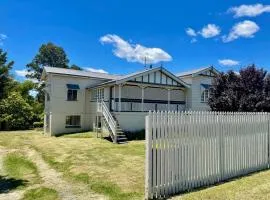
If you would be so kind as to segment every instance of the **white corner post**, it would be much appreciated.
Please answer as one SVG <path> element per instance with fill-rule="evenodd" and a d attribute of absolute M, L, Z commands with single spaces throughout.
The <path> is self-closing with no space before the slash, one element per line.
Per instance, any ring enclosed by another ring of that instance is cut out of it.
<path fill-rule="evenodd" d="M 141 86 L 142 91 L 141 100 L 141 110 L 143 113 L 144 109 L 144 86 Z"/>
<path fill-rule="evenodd" d="M 50 125 L 49 130 L 50 136 L 52 136 L 52 112 L 50 112 L 49 119 L 49 127 Z"/>
<path fill-rule="evenodd" d="M 116 111 L 116 100 L 115 102 L 116 96 L 116 85 L 114 85 L 113 92 L 113 98 L 114 102 L 113 107 L 113 111 Z"/>
<path fill-rule="evenodd" d="M 43 131 L 44 133 L 42 134 L 46 135 L 47 131 L 46 128 L 47 130 L 47 113 L 44 114 L 44 118 Z"/>
<path fill-rule="evenodd" d="M 122 86 L 123 85 L 119 84 L 119 91 L 118 98 L 119 96 L 118 101 L 118 112 L 121 112 L 121 90 Z"/>
<path fill-rule="evenodd" d="M 171 93 L 170 94 L 171 89 L 167 89 L 168 93 L 168 100 L 167 111 L 171 110 L 170 109 L 170 105 Z"/>

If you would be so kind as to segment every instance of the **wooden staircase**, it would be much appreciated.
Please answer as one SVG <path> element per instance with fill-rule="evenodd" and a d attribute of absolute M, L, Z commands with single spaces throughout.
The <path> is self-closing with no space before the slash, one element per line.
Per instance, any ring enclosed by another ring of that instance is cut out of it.
<path fill-rule="evenodd" d="M 108 130 L 111 138 L 114 143 L 123 144 L 127 143 L 127 138 L 120 126 L 118 121 L 116 117 L 111 113 L 104 102 L 103 101 L 99 103 L 98 108 L 98 112 L 101 113 L 102 113 L 102 119 L 104 124 Z"/>

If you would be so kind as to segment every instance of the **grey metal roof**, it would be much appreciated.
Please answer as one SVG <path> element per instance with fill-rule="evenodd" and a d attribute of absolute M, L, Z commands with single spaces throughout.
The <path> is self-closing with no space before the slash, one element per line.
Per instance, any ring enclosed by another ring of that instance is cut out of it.
<path fill-rule="evenodd" d="M 197 69 L 196 69 L 189 71 L 178 73 L 177 72 L 176 76 L 181 78 L 182 77 L 186 76 L 193 75 L 193 76 L 199 74 L 201 72 L 208 71 L 206 70 L 211 70 L 215 73 L 218 74 L 220 73 L 217 69 L 212 66 L 207 66 L 209 67 L 205 67 Z"/>
<path fill-rule="evenodd" d="M 60 74 L 69 75 L 77 76 L 88 77 L 99 78 L 103 79 L 114 80 L 118 79 L 123 76 L 117 75 L 113 75 L 104 73 L 100 73 L 96 72 L 85 71 L 70 69 L 63 68 L 49 67 L 45 66 L 47 67 L 44 67 L 45 72 L 48 73 Z"/>
<path fill-rule="evenodd" d="M 196 69 L 184 72 L 177 73 L 176 76 L 180 77 L 183 76 L 191 75 L 199 72 L 205 70 L 209 68 L 210 67 L 205 67 L 197 69 Z"/>

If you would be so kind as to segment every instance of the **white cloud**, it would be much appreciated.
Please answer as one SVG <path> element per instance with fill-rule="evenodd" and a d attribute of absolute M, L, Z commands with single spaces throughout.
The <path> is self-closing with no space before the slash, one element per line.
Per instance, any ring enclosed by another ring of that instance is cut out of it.
<path fill-rule="evenodd" d="M 24 77 L 25 78 L 28 72 L 26 71 L 28 70 L 15 70 L 16 75 L 20 77 Z"/>
<path fill-rule="evenodd" d="M 260 28 L 255 22 L 247 20 L 240 22 L 234 25 L 229 34 L 224 36 L 223 37 L 223 42 L 230 42 L 239 38 L 239 37 L 248 38 L 253 38 L 255 33 L 259 31 L 260 29 Z"/>
<path fill-rule="evenodd" d="M 219 64 L 225 66 L 235 66 L 240 64 L 240 62 L 235 60 L 227 59 L 221 59 L 223 60 L 218 60 Z"/>
<path fill-rule="evenodd" d="M 3 34 L 0 34 L 0 45 L 3 45 L 3 42 L 6 38 L 7 40 L 7 35 Z"/>
<path fill-rule="evenodd" d="M 98 69 L 92 68 L 88 67 L 90 68 L 84 68 L 86 71 L 95 72 L 108 74 L 108 72 L 102 69 Z"/>
<path fill-rule="evenodd" d="M 197 35 L 196 31 L 195 30 L 191 28 L 187 28 L 186 30 L 186 34 L 192 37 L 196 37 Z"/>
<path fill-rule="evenodd" d="M 26 80 L 24 79 L 29 80 L 33 82 L 36 83 L 40 82 L 36 79 L 28 78 L 26 78 L 27 73 L 28 74 L 27 70 L 26 70 L 22 69 L 24 70 L 15 70 L 16 75 L 23 78 L 23 80 Z"/>
<path fill-rule="evenodd" d="M 233 7 L 228 10 L 229 13 L 233 13 L 235 18 L 244 17 L 254 17 L 263 14 L 265 12 L 270 12 L 270 5 L 254 4 L 252 5 L 241 5 L 237 7 Z"/>
<path fill-rule="evenodd" d="M 209 24 L 205 26 L 204 26 L 200 32 L 198 33 L 202 35 L 202 37 L 207 38 L 211 38 L 216 36 L 220 34 L 221 30 L 220 27 L 214 24 Z"/>
<path fill-rule="evenodd" d="M 148 63 L 154 64 L 159 62 L 162 61 L 170 61 L 173 59 L 172 58 L 168 53 L 163 50 L 159 48 L 150 48 L 143 46 L 139 44 L 132 44 L 124 40 L 120 37 L 116 35 L 112 34 L 108 34 L 100 38 L 100 42 L 103 44 L 108 43 L 112 44 L 115 48 L 113 51 L 114 55 L 120 58 L 125 59 L 129 62 L 134 62 L 145 63 L 145 59 L 146 57 Z"/>

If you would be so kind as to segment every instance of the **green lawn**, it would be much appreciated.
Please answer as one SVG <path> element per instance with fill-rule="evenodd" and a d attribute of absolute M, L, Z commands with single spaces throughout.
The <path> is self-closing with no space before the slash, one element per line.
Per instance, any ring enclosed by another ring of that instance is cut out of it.
<path fill-rule="evenodd" d="M 0 145 L 1 145 L 7 148 L 13 148 L 26 146 L 34 149 L 41 153 L 44 160 L 52 167 L 58 171 L 62 172 L 64 177 L 68 180 L 75 183 L 85 184 L 90 191 L 103 194 L 111 199 L 142 199 L 144 194 L 144 141 L 133 141 L 123 145 L 117 145 L 105 140 L 96 137 L 94 133 L 84 133 L 65 135 L 61 137 L 47 137 L 39 133 L 32 131 L 31 132 L 24 131 L 18 132 L 3 134 L 1 136 Z"/>
<path fill-rule="evenodd" d="M 26 192 L 25 193 L 23 198 L 21 199 L 24 200 L 55 200 L 59 200 L 57 192 L 53 189 L 51 189 L 44 187 L 38 187 L 40 188 L 31 189 Z"/>
<path fill-rule="evenodd" d="M 12 153 L 10 153 L 5 156 L 3 162 L 3 164 L 4 170 L 8 176 L 8 177 L 13 178 L 19 180 L 23 180 L 26 184 L 23 185 L 30 185 L 38 183 L 42 182 L 41 181 L 41 179 L 38 173 L 36 165 L 28 159 L 23 156 L 23 154 L 16 152 Z"/>
<path fill-rule="evenodd" d="M 25 147 L 29 147 L 41 153 L 42 157 L 50 166 L 63 174 L 64 179 L 75 185 L 77 184 L 85 186 L 85 192 L 92 191 L 106 196 L 110 199 L 144 199 L 144 141 L 133 141 L 123 145 L 117 145 L 105 140 L 97 138 L 93 132 L 67 135 L 60 137 L 47 137 L 42 135 L 41 132 L 29 131 L 22 131 L 20 132 L 1 133 L 0 147 L 8 149 L 19 149 Z M 270 171 L 265 171 L 222 184 L 188 193 L 183 194 L 172 199 L 208 199 L 212 200 L 229 199 L 270 199 Z M 44 189 L 38 189 L 29 193 L 27 197 L 29 199 L 34 198 L 36 193 L 42 193 Z M 51 191 L 52 198 L 55 198 L 53 192 Z"/>

